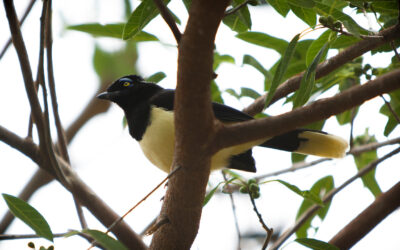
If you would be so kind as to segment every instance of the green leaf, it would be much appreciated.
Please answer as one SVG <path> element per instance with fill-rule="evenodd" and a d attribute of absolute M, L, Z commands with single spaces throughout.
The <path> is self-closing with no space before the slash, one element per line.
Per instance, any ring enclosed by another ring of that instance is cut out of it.
<path fill-rule="evenodd" d="M 123 32 L 123 39 L 126 40 L 131 38 L 135 36 L 152 20 L 160 13 L 155 5 L 153 0 L 143 0 L 139 5 L 132 13 L 124 27 Z M 170 1 L 171 0 L 163 0 L 164 4 L 167 5 Z"/>
<path fill-rule="evenodd" d="M 37 235 L 46 239 L 53 241 L 53 234 L 51 230 L 49 225 L 43 216 L 34 208 L 26 202 L 18 198 L 8 194 L 2 194 L 2 195 L 7 204 L 8 208 L 9 208 L 13 215 L 20 219 L 32 229 L 34 230 Z"/>
<path fill-rule="evenodd" d="M 384 135 L 387 136 L 399 125 L 396 119 L 393 114 L 389 109 L 386 104 L 383 104 L 383 105 L 380 110 L 380 113 L 386 116 L 387 116 L 388 120 L 386 126 L 385 125 Z M 390 102 L 389 102 L 392 108 L 396 114 L 400 114 L 400 90 L 397 90 L 390 93 L 389 92 L 390 98 Z"/>
<path fill-rule="evenodd" d="M 324 44 L 328 42 L 329 38 L 334 32 L 329 29 L 326 31 L 317 38 L 317 39 L 313 41 L 307 51 L 306 58 L 306 65 L 309 66 L 318 53 L 324 45 Z M 323 58 L 327 57 L 326 56 L 326 52 L 324 56 L 323 54 Z"/>
<path fill-rule="evenodd" d="M 287 15 L 290 9 L 289 5 L 287 4 L 286 0 L 268 0 L 268 2 L 278 13 L 284 17 Z"/>
<path fill-rule="evenodd" d="M 228 15 L 223 18 L 223 23 L 229 27 L 234 31 L 240 33 L 248 31 L 250 29 L 252 24 L 250 14 L 247 6 L 244 6 L 240 8 L 240 9 L 233 13 Z M 232 3 L 232 8 L 234 8 L 243 3 L 246 0 L 233 0 Z"/>
<path fill-rule="evenodd" d="M 270 180 L 259 184 L 263 184 L 263 183 L 275 181 L 280 183 L 295 193 L 299 195 L 305 199 L 309 200 L 321 206 L 323 206 L 323 204 L 320 198 L 316 195 L 307 190 L 304 191 L 299 189 L 297 186 L 291 184 L 281 180 L 277 179 L 278 180 Z"/>
<path fill-rule="evenodd" d="M 258 62 L 255 58 L 250 55 L 247 55 L 247 54 L 243 56 L 243 65 L 246 64 L 252 66 L 256 69 L 261 73 L 265 76 L 263 77 L 270 78 L 271 76 L 271 75 L 268 70 L 264 68 L 262 64 Z"/>
<path fill-rule="evenodd" d="M 329 176 L 324 177 L 314 183 L 310 190 L 310 192 L 314 194 L 322 199 L 324 195 L 334 188 L 334 181 L 333 177 L 329 175 Z M 321 222 L 325 218 L 328 211 L 330 207 L 331 202 L 327 202 L 324 207 L 322 207 L 302 225 L 296 232 L 296 237 L 307 237 L 307 232 L 311 225 L 312 220 L 317 216 L 321 219 Z M 304 200 L 300 206 L 296 216 L 296 220 L 300 218 L 304 213 L 306 211 L 314 204 L 308 200 Z"/>
<path fill-rule="evenodd" d="M 344 23 L 343 24 L 345 28 L 346 28 L 349 33 L 358 38 L 360 38 L 360 33 L 357 26 L 353 25 L 355 24 L 346 20 L 342 22 Z"/>
<path fill-rule="evenodd" d="M 240 96 L 234 89 L 228 88 L 230 89 L 226 89 L 225 92 L 237 98 L 238 100 L 240 97 Z"/>
<path fill-rule="evenodd" d="M 155 73 L 145 79 L 149 82 L 156 83 L 157 83 L 164 79 L 166 76 L 167 75 L 163 72 L 159 72 Z"/>
<path fill-rule="evenodd" d="M 96 37 L 106 37 L 117 38 L 121 39 L 124 27 L 125 24 L 121 23 L 106 24 L 104 25 L 97 23 L 88 23 L 84 24 L 68 26 L 67 29 L 72 30 L 84 32 Z M 135 37 L 135 41 L 158 41 L 158 38 L 153 35 L 143 31 L 142 31 L 137 34 L 137 37 Z"/>
<path fill-rule="evenodd" d="M 106 249 L 109 250 L 127 250 L 128 248 L 123 245 L 120 241 L 118 241 L 107 234 L 103 232 L 96 230 L 85 229 L 81 231 L 83 232 L 81 233 L 87 234 L 94 238 L 96 241 L 97 242 Z"/>
<path fill-rule="evenodd" d="M 356 37 L 349 36 L 343 35 L 339 35 L 336 40 L 332 42 L 331 47 L 331 48 L 338 49 L 345 48 L 358 42 L 362 40 Z"/>
<path fill-rule="evenodd" d="M 124 75 L 135 73 L 135 66 L 137 58 L 137 51 L 135 43 L 126 43 L 126 45 L 123 49 L 113 52 L 109 52 L 105 51 L 100 47 L 96 45 L 93 57 L 93 66 L 96 72 L 100 78 L 104 81 L 112 81 Z"/>
<path fill-rule="evenodd" d="M 376 197 L 382 193 L 382 192 L 375 178 L 375 174 L 376 170 L 374 169 L 361 177 L 363 183 L 365 187 L 369 189 L 372 194 Z M 354 155 L 354 160 L 358 170 L 360 170 L 372 162 L 378 159 L 377 151 L 376 149 L 371 151 L 365 152 L 359 155 Z M 374 136 L 369 135 L 367 128 L 365 132 L 362 136 L 357 136 L 354 140 L 354 146 L 359 146 L 375 142 L 377 142 Z"/>
<path fill-rule="evenodd" d="M 294 5 L 298 7 L 305 8 L 312 8 L 316 5 L 315 4 L 313 0 L 287 0 L 288 3 Z"/>
<path fill-rule="evenodd" d="M 256 99 L 261 96 L 259 93 L 254 90 L 250 88 L 243 87 L 241 88 L 241 92 L 240 96 L 243 97 L 249 97 L 255 99 Z"/>
<path fill-rule="evenodd" d="M 267 107 L 271 101 L 274 94 L 277 88 L 281 83 L 284 75 L 285 74 L 291 59 L 294 53 L 296 45 L 301 34 L 297 34 L 290 42 L 287 47 L 281 61 L 280 62 L 272 80 L 271 86 L 268 92 L 268 94 L 265 103 L 265 107 Z"/>
<path fill-rule="evenodd" d="M 258 32 L 246 32 L 238 34 L 237 33 L 236 37 L 250 43 L 258 45 L 263 47 L 272 49 L 283 55 L 288 45 L 288 42 L 282 39 L 277 38 L 264 33 Z"/>
<path fill-rule="evenodd" d="M 302 245 L 310 248 L 314 250 L 339 250 L 339 248 L 335 246 L 330 244 L 316 239 L 308 238 L 299 238 L 295 240 L 295 241 Z"/>
<path fill-rule="evenodd" d="M 329 43 L 325 43 L 316 56 L 309 67 L 307 69 L 303 76 L 301 81 L 299 90 L 295 92 L 295 99 L 293 102 L 293 108 L 295 108 L 305 104 L 311 95 L 313 87 L 314 87 L 315 79 L 315 72 L 319 62 L 320 62 L 322 56 L 328 48 Z"/>
<path fill-rule="evenodd" d="M 306 8 L 303 8 L 293 4 L 289 3 L 289 5 L 293 13 L 307 24 L 311 27 L 314 27 L 316 23 L 317 18 L 316 17 L 316 13 L 314 10 Z"/>
<path fill-rule="evenodd" d="M 212 101 L 215 102 L 223 104 L 224 102 L 221 95 L 222 94 L 218 86 L 214 80 L 211 83 L 211 93 Z"/>
<path fill-rule="evenodd" d="M 227 55 L 227 54 L 222 55 L 216 52 L 214 54 L 213 66 L 213 70 L 216 71 L 217 68 L 223 63 L 228 63 L 235 64 L 235 60 L 231 55 Z"/>
<path fill-rule="evenodd" d="M 369 32 L 363 28 L 356 23 L 350 16 L 344 13 L 340 10 L 336 8 L 329 5 L 327 5 L 321 2 L 315 2 L 315 5 L 313 9 L 320 15 L 323 16 L 328 16 L 330 15 L 336 19 L 341 21 L 343 24 L 346 20 L 348 26 L 349 25 L 356 29 L 359 33 L 363 34 L 367 34 Z"/>

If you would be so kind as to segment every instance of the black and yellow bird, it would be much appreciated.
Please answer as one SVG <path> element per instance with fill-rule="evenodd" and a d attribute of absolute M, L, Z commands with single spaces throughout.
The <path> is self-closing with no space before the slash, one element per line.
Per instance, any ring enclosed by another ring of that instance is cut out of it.
<path fill-rule="evenodd" d="M 124 111 L 131 136 L 138 141 L 145 155 L 153 164 L 165 172 L 169 172 L 173 157 L 174 149 L 174 90 L 165 89 L 153 83 L 146 82 L 138 75 L 128 75 L 117 80 L 104 92 L 97 97 L 111 101 L 119 105 Z M 252 156 L 252 147 L 257 146 L 265 147 L 300 153 L 326 157 L 339 158 L 344 156 L 348 143 L 342 138 L 319 131 L 304 129 L 297 129 L 290 132 L 270 138 L 266 138 L 222 149 L 211 158 L 211 169 L 230 168 L 252 172 L 256 172 L 255 162 Z M 226 123 L 241 122 L 253 119 L 251 116 L 230 107 L 216 103 L 212 103 L 215 118 Z"/>

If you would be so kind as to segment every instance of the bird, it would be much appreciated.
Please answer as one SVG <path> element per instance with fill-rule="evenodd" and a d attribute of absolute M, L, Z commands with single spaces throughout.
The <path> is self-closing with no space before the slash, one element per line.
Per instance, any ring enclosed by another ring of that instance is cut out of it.
<path fill-rule="evenodd" d="M 130 134 L 139 144 L 144 154 L 152 164 L 165 172 L 170 172 L 174 151 L 175 136 L 174 123 L 174 89 L 165 89 L 155 83 L 147 82 L 141 77 L 137 75 L 126 75 L 113 82 L 105 92 L 99 94 L 96 98 L 107 100 L 117 104 L 124 111 Z M 300 128 L 283 134 L 246 143 L 222 149 L 213 155 L 211 159 L 211 170 L 226 168 L 241 170 L 249 172 L 256 172 L 255 160 L 252 155 L 252 148 L 258 146 L 316 156 L 334 158 L 340 158 L 345 156 L 345 152 L 348 146 L 347 142 L 342 138 L 322 131 Z M 212 106 L 215 118 L 224 123 L 231 123 L 242 122 L 254 119 L 253 117 L 236 109 L 213 101 Z"/>

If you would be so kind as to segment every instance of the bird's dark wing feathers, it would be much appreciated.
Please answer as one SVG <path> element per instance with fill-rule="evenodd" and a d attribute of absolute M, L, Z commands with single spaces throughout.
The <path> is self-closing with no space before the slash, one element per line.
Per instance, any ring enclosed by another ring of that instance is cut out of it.
<path fill-rule="evenodd" d="M 253 119 L 252 117 L 240 111 L 225 105 L 217 103 L 212 103 L 212 107 L 214 112 L 215 117 L 219 120 L 223 122 L 238 122 L 245 121 Z M 173 111 L 174 99 L 174 90 L 167 89 L 160 91 L 149 100 L 151 106 L 152 105 L 165 109 L 169 111 Z"/>
<path fill-rule="evenodd" d="M 166 89 L 160 91 L 149 100 L 150 105 L 153 105 L 157 107 L 162 108 L 166 110 L 171 111 L 173 110 L 174 100 L 174 90 Z"/>

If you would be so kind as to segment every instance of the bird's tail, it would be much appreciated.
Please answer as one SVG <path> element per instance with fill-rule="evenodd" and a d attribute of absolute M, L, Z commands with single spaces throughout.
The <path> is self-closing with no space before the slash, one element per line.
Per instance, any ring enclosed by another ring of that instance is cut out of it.
<path fill-rule="evenodd" d="M 339 158 L 344 157 L 348 144 L 345 140 L 340 137 L 333 135 L 320 131 L 311 130 L 303 129 L 298 129 L 293 131 L 274 137 L 268 140 L 260 145 L 258 146 L 266 147 L 288 151 L 293 152 L 310 155 L 314 155 L 323 157 L 334 158 Z"/>

